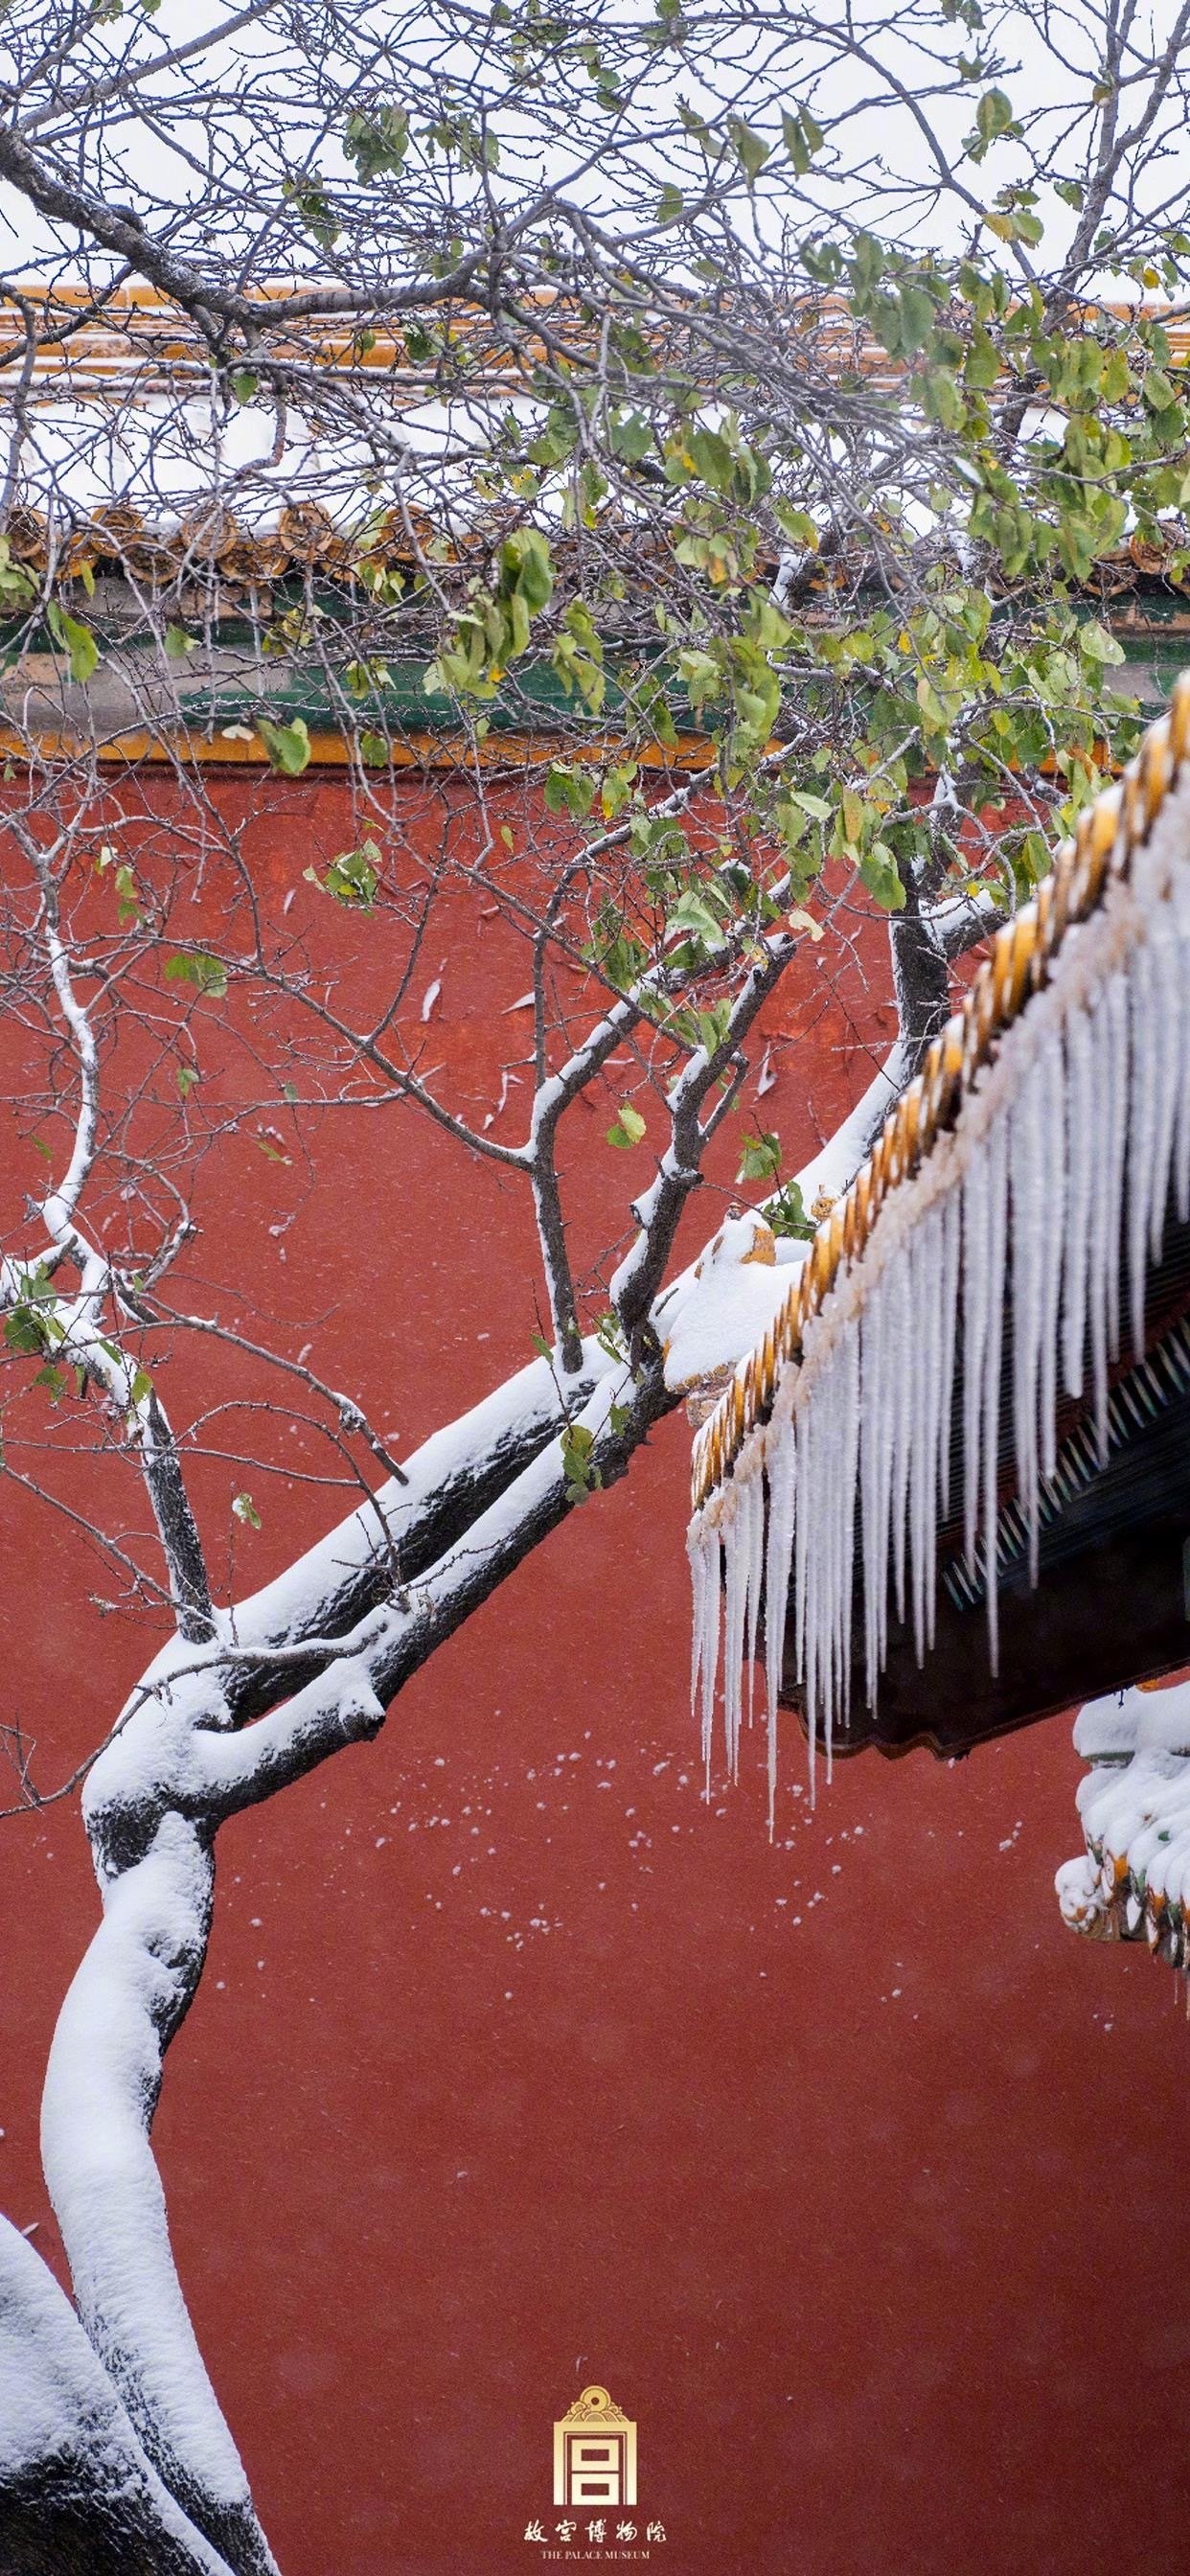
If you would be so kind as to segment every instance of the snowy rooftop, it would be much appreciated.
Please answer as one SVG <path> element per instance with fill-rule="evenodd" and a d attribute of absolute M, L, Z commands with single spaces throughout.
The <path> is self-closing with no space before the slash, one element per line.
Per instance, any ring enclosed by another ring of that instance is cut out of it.
<path fill-rule="evenodd" d="M 332 575 L 359 553 L 405 560 L 436 530 L 466 545 L 485 534 L 476 510 L 474 463 L 510 409 L 527 422 L 546 408 L 538 371 L 551 353 L 529 323 L 517 337 L 482 313 L 453 310 L 433 343 L 424 329 L 406 336 L 382 320 L 367 331 L 316 315 L 283 325 L 271 314 L 287 283 L 259 292 L 259 357 L 213 369 L 209 348 L 185 313 L 147 286 L 119 286 L 96 298 L 80 287 L 31 279 L 14 286 L 16 301 L 0 303 L 0 411 L 19 397 L 22 433 L 14 550 L 28 564 L 67 572 L 122 559 L 136 578 L 212 572 L 229 586 L 318 569 Z M 863 377 L 888 391 L 913 378 L 913 363 L 889 357 L 827 294 L 790 308 L 787 329 L 810 373 Z M 1098 568 L 1113 589 L 1164 570 L 1164 557 L 1136 542 Z M 1190 357 L 1190 322 L 1170 318 L 1165 327 L 1175 357 Z M 567 315 L 565 342 L 581 356 L 586 324 Z M 561 300 L 538 298 L 556 323 Z M 279 409 L 269 367 L 285 388 Z"/>
<path fill-rule="evenodd" d="M 1004 1701 L 1021 1688 L 1017 1604 L 1056 1551 L 1050 1529 L 1065 1511 L 1088 1520 L 1126 1450 L 1130 1483 L 1114 1487 L 1126 1543 L 1136 1538 L 1162 1475 L 1186 1484 L 1190 1455 L 1184 1421 L 1190 1364 L 1190 673 L 1119 786 L 1097 800 L 1030 905 L 1000 931 L 962 1010 L 931 1048 L 922 1074 L 891 1112 L 873 1154 L 820 1224 L 807 1260 L 695 1442 L 691 1551 L 705 1748 L 709 1757 L 721 1645 L 729 1761 L 737 1760 L 742 1664 L 755 1649 L 761 1600 L 791 1607 L 791 1666 L 813 1753 L 866 1695 L 869 1721 L 900 1653 L 924 1704 L 935 1635 L 978 1606 L 995 1684 L 1006 1556 L 1019 1556 Z M 1186 1655 L 1181 1515 L 1173 1532 L 1169 1618 L 1130 1598 L 1116 1643 L 1136 1660 L 1089 1687 L 1170 1669 Z M 1087 1693 L 1063 1677 L 1056 1646 L 1017 1722 Z M 771 1763 L 783 1690 L 784 1620 L 766 1623 Z M 1064 1650 L 1095 1663 L 1115 1650 L 1095 1599 Z M 965 1678 L 949 1700 L 979 1701 L 970 1630 L 950 1627 L 967 1640 Z M 1154 1430 L 1143 1477 L 1128 1441 Z"/>

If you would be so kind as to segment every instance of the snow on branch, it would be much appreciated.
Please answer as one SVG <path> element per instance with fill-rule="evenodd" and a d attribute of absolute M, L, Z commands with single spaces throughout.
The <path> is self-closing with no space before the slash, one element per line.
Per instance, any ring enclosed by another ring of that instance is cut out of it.
<path fill-rule="evenodd" d="M 23 2236 L 0 2215 L 0 2558 L 8 2576 L 121 2576 L 132 2568 L 152 2568 L 155 2576 L 234 2576 L 228 2562 L 195 2526 L 155 2472 L 108 2374 L 50 2269 Z"/>

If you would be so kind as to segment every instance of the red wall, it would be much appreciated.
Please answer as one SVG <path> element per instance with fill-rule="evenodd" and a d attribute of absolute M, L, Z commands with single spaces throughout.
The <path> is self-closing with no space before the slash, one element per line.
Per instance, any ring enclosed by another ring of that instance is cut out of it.
<path fill-rule="evenodd" d="M 1172 1980 L 1139 1955 L 1079 1946 L 1058 1923 L 1051 1874 L 1078 1844 L 1069 1726 L 1058 1720 L 960 1765 L 844 1763 L 809 1815 L 800 1742 L 788 1744 L 771 1849 L 759 1749 L 707 1809 L 687 1703 L 686 1425 L 667 1423 L 624 1487 L 587 1505 L 404 1693 L 383 1735 L 222 1834 L 217 1924 L 200 1997 L 171 2056 L 157 2134 L 184 2285 L 285 2576 L 516 2576 L 545 2557 L 523 2534 L 533 2515 L 552 2533 L 551 2425 L 586 2382 L 602 2381 L 640 2424 L 640 2526 L 665 2524 L 651 2562 L 677 2576 L 902 2576 L 1102 2565 L 1167 2576 L 1187 2566 L 1188 2239 L 1181 2128 L 1189 2043 Z M 535 1292 L 530 1231 L 510 1186 L 443 1151 L 417 1115 L 309 1126 L 315 1161 L 267 1162 L 247 1125 L 203 1165 L 191 1298 L 313 1352 L 409 1444 L 528 1356 Z M 0 1570 L 10 1711 L 36 1736 L 47 1781 L 100 1736 L 151 1650 L 152 1626 L 90 1606 L 108 1576 L 0 1486 Z M 0 1827 L 5 1958 L 2 2204 L 59 2260 L 35 2149 L 39 2082 L 54 2017 L 98 1904 L 74 1803 Z M 823 1016 L 811 970 L 783 1002 L 779 1085 L 763 1105 L 797 1160 L 870 1071 L 848 1017 L 878 1046 L 880 934 L 865 930 L 847 994 Z M 261 805 L 247 845 L 263 902 L 276 909 L 316 852 L 344 845 L 340 786 L 263 787 L 217 782 L 225 813 Z M 214 1461 L 199 1482 L 239 1589 L 262 1579 L 330 1518 L 333 1499 L 285 1474 L 256 1479 L 260 1534 L 227 1518 L 242 1469 Z M 459 915 L 432 1026 L 438 1059 L 486 1081 L 510 957 Z M 176 1419 L 242 1380 L 213 1353 L 174 1360 L 166 1392 Z M 624 1193 L 623 1159 L 598 1149 L 593 1202 Z M 410 788 L 419 830 L 435 828 L 432 791 Z"/>

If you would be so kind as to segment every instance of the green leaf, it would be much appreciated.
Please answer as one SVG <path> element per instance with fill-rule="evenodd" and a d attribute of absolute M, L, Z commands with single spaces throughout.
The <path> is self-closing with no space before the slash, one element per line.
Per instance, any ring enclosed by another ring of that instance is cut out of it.
<path fill-rule="evenodd" d="M 566 812 L 580 821 L 588 814 L 594 801 L 596 780 L 588 771 L 572 769 L 565 764 L 554 763 L 547 774 L 544 785 L 544 799 L 548 813 L 556 815 Z"/>
<path fill-rule="evenodd" d="M 1044 227 L 1042 219 L 1029 208 L 1020 203 L 1008 207 L 1002 206 L 986 211 L 983 220 L 995 236 L 1006 243 L 1022 240 L 1031 245 L 1036 245 L 1043 237 Z"/>
<path fill-rule="evenodd" d="M 646 1120 L 630 1103 L 621 1103 L 617 1121 L 607 1132 L 606 1142 L 620 1150 L 628 1149 L 640 1142 L 646 1132 Z"/>
<path fill-rule="evenodd" d="M 745 1135 L 742 1141 L 740 1164 L 736 1177 L 737 1182 L 775 1180 L 780 1170 L 781 1154 L 779 1139 L 775 1131 L 762 1131 L 756 1135 Z"/>
<path fill-rule="evenodd" d="M 859 871 L 862 881 L 885 911 L 898 911 L 905 906 L 906 896 L 894 855 L 885 843 L 878 841 L 861 857 Z"/>
<path fill-rule="evenodd" d="M 610 1359 L 623 1362 L 627 1356 L 623 1330 L 618 1315 L 610 1309 L 601 1316 L 596 1327 L 595 1337 L 599 1346 Z"/>
<path fill-rule="evenodd" d="M 782 131 L 786 150 L 797 176 L 806 176 L 811 166 L 813 149 L 821 148 L 822 136 L 812 119 L 807 120 L 798 112 L 782 112 Z M 815 146 L 811 144 L 810 131 L 818 138 Z"/>
<path fill-rule="evenodd" d="M 389 757 L 389 746 L 384 736 L 372 731 L 366 731 L 359 736 L 359 752 L 363 764 L 368 767 L 380 767 L 387 764 Z"/>
<path fill-rule="evenodd" d="M 372 909 L 379 880 L 381 853 L 374 841 L 366 840 L 358 849 L 341 853 L 330 863 L 321 879 L 313 866 L 304 871 L 305 880 L 319 886 L 341 904 L 367 910 Z"/>
<path fill-rule="evenodd" d="M 499 555 L 502 595 L 521 600 L 531 616 L 548 603 L 553 591 L 554 577 L 548 542 L 540 532 L 532 529 L 523 529 L 502 543 Z"/>
<path fill-rule="evenodd" d="M 653 447 L 653 434 L 649 420 L 637 410 L 624 415 L 618 415 L 610 422 L 609 439 L 613 453 L 630 463 L 638 463 Z"/>
<path fill-rule="evenodd" d="M 99 647 L 91 630 L 71 616 L 55 602 L 46 611 L 46 621 L 52 635 L 68 656 L 70 676 L 75 684 L 85 685 L 98 665 L 100 658 Z"/>
<path fill-rule="evenodd" d="M 784 499 L 774 498 L 774 514 L 783 532 L 793 543 L 810 551 L 817 551 L 820 541 L 820 533 L 815 522 L 807 513 L 796 508 Z"/>
<path fill-rule="evenodd" d="M 306 721 L 299 716 L 287 725 L 280 725 L 262 717 L 256 720 L 256 729 L 265 747 L 273 770 L 291 776 L 302 775 L 311 758 L 311 746 Z"/>
<path fill-rule="evenodd" d="M 739 117 L 728 116 L 727 129 L 741 167 L 751 185 L 770 157 L 772 147 Z"/>
<path fill-rule="evenodd" d="M 933 330 L 937 316 L 933 298 L 922 285 L 906 284 L 900 292 L 901 339 L 905 353 L 910 354 L 925 346 Z"/>
<path fill-rule="evenodd" d="M 299 177 L 286 182 L 282 192 L 284 202 L 292 205 L 299 217 L 322 248 L 329 250 L 338 236 L 340 228 L 324 189 L 316 183 Z"/>
<path fill-rule="evenodd" d="M 345 136 L 345 150 L 348 158 L 354 161 L 361 183 L 370 184 L 376 177 L 396 174 L 401 168 L 409 143 L 408 118 L 405 110 L 394 105 L 385 105 L 370 111 L 355 111 L 349 116 Z"/>
<path fill-rule="evenodd" d="M 33 1270 L 20 1273 L 18 1302 L 30 1307 L 51 1307 L 55 1304 L 56 1294 L 53 1282 L 40 1262 Z"/>
<path fill-rule="evenodd" d="M 188 982 L 204 995 L 213 999 L 221 999 L 226 995 L 228 987 L 227 970 L 222 962 L 204 953 L 175 954 L 167 960 L 164 972 L 167 980 Z"/>
<path fill-rule="evenodd" d="M 1014 122 L 1012 105 L 1005 92 L 996 87 L 985 92 L 979 102 L 976 113 L 976 127 L 974 136 L 968 137 L 965 148 L 970 158 L 977 163 L 983 159 L 993 143 L 1001 136 L 1013 130 Z"/>
<path fill-rule="evenodd" d="M 815 1222 L 805 1210 L 801 1186 L 794 1178 L 786 1183 L 779 1193 L 765 1202 L 764 1213 L 773 1233 L 784 1238 L 806 1241 L 812 1240 L 816 1230 Z"/>
<path fill-rule="evenodd" d="M 595 1435 L 588 1426 L 578 1423 L 569 1423 L 561 1435 L 560 1444 L 566 1480 L 567 1499 L 579 1503 L 601 1484 L 601 1474 L 592 1457 Z"/>
<path fill-rule="evenodd" d="M 36 582 L 24 566 L 13 560 L 9 539 L 0 535 L 0 601 L 14 607 L 28 604 L 36 593 Z"/>
<path fill-rule="evenodd" d="M 973 390 L 991 390 L 996 384 L 1000 371 L 1000 356 L 992 336 L 981 326 L 976 326 L 966 357 L 963 371 L 966 384 Z"/>
<path fill-rule="evenodd" d="M 19 1304 L 9 1312 L 4 1321 L 4 1337 L 7 1348 L 15 1355 L 30 1355 L 42 1352 L 46 1343 L 45 1319 L 27 1305 Z"/>
<path fill-rule="evenodd" d="M 714 1056 L 723 1044 L 727 1036 L 731 1013 L 730 999 L 726 996 L 709 1008 L 698 1010 L 697 1017 L 699 1043 L 708 1058 Z"/>
<path fill-rule="evenodd" d="M 949 370 L 934 368 L 927 371 L 924 381 L 925 405 L 928 417 L 948 432 L 960 428 L 965 413 L 960 387 Z"/>
<path fill-rule="evenodd" d="M 231 1509 L 234 1515 L 240 1522 L 256 1530 L 262 1528 L 261 1519 L 250 1494 L 244 1490 L 233 1498 Z"/>
<path fill-rule="evenodd" d="M 1082 656 L 1100 669 L 1121 664 L 1125 658 L 1123 646 L 1097 621 L 1091 621 L 1079 630 L 1079 648 Z"/>
<path fill-rule="evenodd" d="M 187 655 L 196 648 L 196 640 L 182 627 L 171 622 L 166 628 L 164 638 L 164 645 L 167 656 L 173 660 L 184 660 Z"/>
<path fill-rule="evenodd" d="M 229 380 L 232 391 L 237 401 L 243 404 L 249 402 L 258 390 L 258 379 L 255 373 L 247 369 L 233 371 Z"/>
<path fill-rule="evenodd" d="M 121 927 L 139 919 L 139 896 L 134 870 L 127 862 L 116 866 L 113 882 L 117 898 L 117 915 Z"/>
<path fill-rule="evenodd" d="M 176 1070 L 176 1079 L 178 1091 L 184 1102 L 191 1091 L 201 1079 L 197 1068 L 188 1064 L 180 1064 Z"/>
<path fill-rule="evenodd" d="M 687 888 L 665 919 L 666 936 L 675 937 L 689 936 L 713 946 L 721 946 L 723 936 L 723 923 L 705 893 L 696 888 Z"/>

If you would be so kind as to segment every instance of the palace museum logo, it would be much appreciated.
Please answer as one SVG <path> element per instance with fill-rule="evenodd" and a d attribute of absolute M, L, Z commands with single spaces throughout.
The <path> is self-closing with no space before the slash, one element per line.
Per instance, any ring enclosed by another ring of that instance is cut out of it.
<path fill-rule="evenodd" d="M 554 2429 L 554 2506 L 583 2508 L 597 2506 L 617 2508 L 635 2506 L 637 2495 L 637 2429 L 602 2386 L 587 2386 Z"/>
<path fill-rule="evenodd" d="M 637 2428 L 602 2385 L 588 2385 L 553 2428 L 553 2484 L 554 2518 L 548 2525 L 540 2516 L 529 2520 L 524 2539 L 538 2545 L 546 2562 L 648 2560 L 668 2535 L 661 2520 L 638 2521 L 635 2510 L 637 2502 Z"/>

